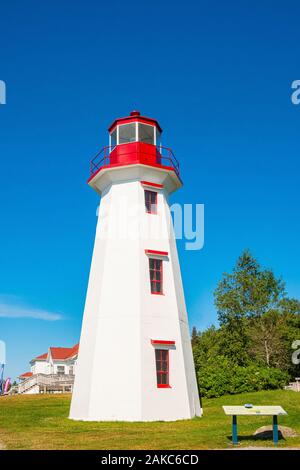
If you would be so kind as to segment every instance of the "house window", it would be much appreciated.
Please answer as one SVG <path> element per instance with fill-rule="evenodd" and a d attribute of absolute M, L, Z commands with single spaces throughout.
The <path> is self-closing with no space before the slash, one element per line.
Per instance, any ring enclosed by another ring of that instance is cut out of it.
<path fill-rule="evenodd" d="M 57 374 L 60 375 L 64 375 L 65 373 L 65 367 L 63 366 L 57 366 Z"/>
<path fill-rule="evenodd" d="M 69 366 L 69 373 L 70 375 L 74 375 L 74 367 L 73 366 Z"/>
<path fill-rule="evenodd" d="M 147 213 L 156 214 L 157 212 L 157 192 L 148 190 L 145 190 L 145 205 L 146 211 Z"/>
<path fill-rule="evenodd" d="M 162 260 L 160 259 L 153 258 L 149 258 L 150 283 L 151 287 L 151 293 L 154 294 L 162 294 L 163 292 L 163 279 L 162 264 Z"/>
<path fill-rule="evenodd" d="M 158 388 L 162 388 L 169 387 L 169 350 L 163 349 L 155 349 L 156 368 L 157 382 L 157 386 Z"/>

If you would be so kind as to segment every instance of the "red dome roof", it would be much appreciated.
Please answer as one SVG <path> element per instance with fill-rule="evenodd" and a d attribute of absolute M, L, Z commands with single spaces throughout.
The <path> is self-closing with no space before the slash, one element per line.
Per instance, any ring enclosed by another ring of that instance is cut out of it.
<path fill-rule="evenodd" d="M 130 114 L 129 116 L 119 118 L 115 119 L 113 123 L 109 126 L 108 131 L 111 132 L 117 125 L 122 124 L 133 122 L 140 122 L 156 126 L 157 129 L 162 133 L 162 129 L 159 124 L 157 120 L 145 116 L 141 116 L 140 112 L 135 110 L 133 110 Z"/>

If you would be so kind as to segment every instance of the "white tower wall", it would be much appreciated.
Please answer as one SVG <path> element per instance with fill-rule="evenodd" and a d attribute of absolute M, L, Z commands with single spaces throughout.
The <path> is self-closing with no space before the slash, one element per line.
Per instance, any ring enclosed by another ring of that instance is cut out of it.
<path fill-rule="evenodd" d="M 172 182 L 168 172 L 141 165 L 134 165 L 104 172 L 93 182 L 95 189 L 102 193 L 100 208 L 83 321 L 70 418 L 78 420 L 110 421 L 114 420 L 141 421 L 189 419 L 201 413 L 192 353 L 188 323 L 176 244 L 173 232 L 167 198 Z M 147 249 L 167 252 L 168 256 L 163 256 L 163 295 L 151 295 Z M 169 349 L 169 366 L 170 388 L 157 388 L 155 353 L 155 347 Z M 164 184 L 164 189 L 158 189 L 157 214 L 147 214 L 144 208 L 144 187 L 140 183 L 144 180 Z M 175 341 L 174 345 L 153 345 L 150 340 L 160 340 Z M 151 229 L 150 235 L 145 228 Z"/>

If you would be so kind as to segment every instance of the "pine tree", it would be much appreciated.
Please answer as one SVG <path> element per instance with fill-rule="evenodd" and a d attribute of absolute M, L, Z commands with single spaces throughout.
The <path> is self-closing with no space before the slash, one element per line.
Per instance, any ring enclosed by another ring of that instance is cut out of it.
<path fill-rule="evenodd" d="M 197 330 L 195 326 L 193 326 L 192 331 L 191 338 L 192 346 L 194 346 L 196 344 L 198 336 L 198 334 Z"/>

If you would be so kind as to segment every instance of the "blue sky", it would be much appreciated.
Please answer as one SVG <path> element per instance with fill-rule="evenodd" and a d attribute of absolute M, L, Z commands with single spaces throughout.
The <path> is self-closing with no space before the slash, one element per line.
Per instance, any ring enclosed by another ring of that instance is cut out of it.
<path fill-rule="evenodd" d="M 1 207 L 0 255 L 0 338 L 7 343 L 7 373 L 14 377 L 28 369 L 30 358 L 46 351 L 49 346 L 70 346 L 78 341 L 94 237 L 98 197 L 86 184 L 90 159 L 107 141 L 107 127 L 115 117 L 127 115 L 132 109 L 138 109 L 144 114 L 158 119 L 164 130 L 164 145 L 171 146 L 180 162 L 184 187 L 173 196 L 172 202 L 205 204 L 205 247 L 200 251 L 185 251 L 183 242 L 178 243 L 190 323 L 202 329 L 217 320 L 211 295 L 223 272 L 231 269 L 242 250 L 248 247 L 264 266 L 271 267 L 286 280 L 289 296 L 300 297 L 299 248 L 299 138 L 300 106 L 293 105 L 290 98 L 292 80 L 300 79 L 299 64 L 299 2 L 249 1 L 189 1 L 81 1 L 39 2 L 28 0 L 1 3 L 1 50 L 0 77 L 7 84 L 7 105 L 0 105 Z"/>

